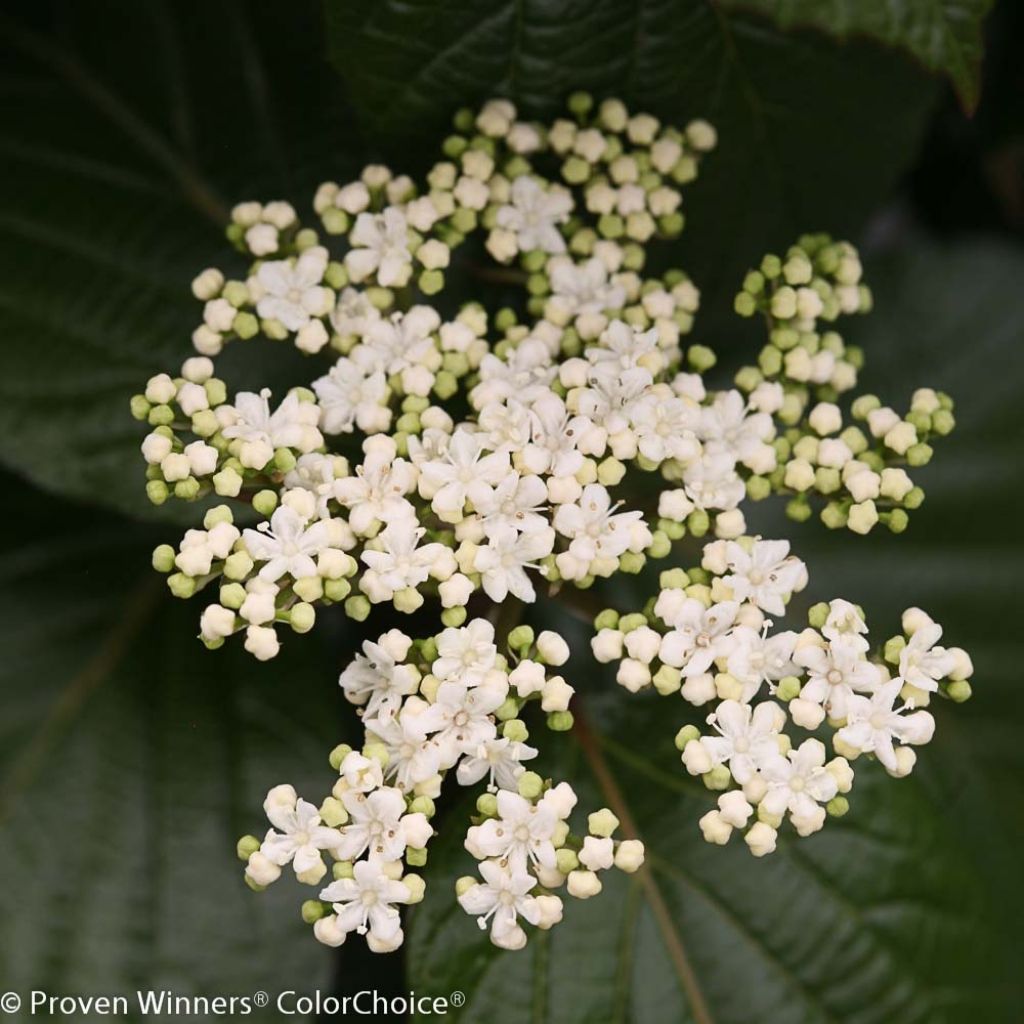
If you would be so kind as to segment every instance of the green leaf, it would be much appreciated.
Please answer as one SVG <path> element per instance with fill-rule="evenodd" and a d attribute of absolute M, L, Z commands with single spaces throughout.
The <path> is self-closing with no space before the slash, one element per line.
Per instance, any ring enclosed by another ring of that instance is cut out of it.
<path fill-rule="evenodd" d="M 454 5 L 439 0 L 326 0 L 330 53 L 367 131 L 406 165 L 411 140 L 434 140 L 447 129 L 453 111 L 500 94 L 515 100 L 528 116 L 546 118 L 562 113 L 569 93 L 584 88 L 599 97 L 617 96 L 674 124 L 704 116 L 718 128 L 719 146 L 703 164 L 700 178 L 685 194 L 687 226 L 671 258 L 692 275 L 704 294 L 696 339 L 720 345 L 724 330 L 743 336 L 732 314 L 732 299 L 744 271 L 770 249 L 791 244 L 799 234 L 818 229 L 845 236 L 856 232 L 914 155 L 935 93 L 934 83 L 898 55 L 864 43 L 839 46 L 820 36 L 783 33 L 758 17 L 732 12 L 702 0 L 553 2 L 549 0 L 477 0 Z"/>
<path fill-rule="evenodd" d="M 731 10 L 754 11 L 768 16 L 784 29 L 813 27 L 841 40 L 865 36 L 906 51 L 928 68 L 945 76 L 951 81 L 964 107 L 971 113 L 978 105 L 983 47 L 983 21 L 992 6 L 992 0 L 828 0 L 724 0 L 724 6 Z"/>
<path fill-rule="evenodd" d="M 465 989 L 468 999 L 461 1021 L 615 1021 L 744 1024 L 751 1021 L 871 1024 L 1015 1020 L 1024 992 L 1016 966 L 1017 935 L 1024 904 L 1017 863 L 1024 830 L 1019 723 L 1024 710 L 1015 637 L 1024 551 L 1015 523 L 1024 488 L 1012 470 L 1024 440 L 1018 395 L 1024 348 L 1023 253 L 985 241 L 947 249 L 919 240 L 867 262 L 877 308 L 849 333 L 867 351 L 866 385 L 899 406 L 918 383 L 944 388 L 957 398 L 958 429 L 920 476 L 929 496 L 905 535 L 838 536 L 812 524 L 798 531 L 766 504 L 756 507 L 753 530 L 788 537 L 809 566 L 811 585 L 785 624 L 798 623 L 808 604 L 840 595 L 863 604 L 879 637 L 898 631 L 901 609 L 918 603 L 944 624 L 946 642 L 969 649 L 975 661 L 974 699 L 962 707 L 939 702 L 936 734 L 910 779 L 892 780 L 875 765 L 858 762 L 850 812 L 810 839 L 787 838 L 774 855 L 756 861 L 736 839 L 724 849 L 705 844 L 695 823 L 714 798 L 684 773 L 670 739 L 687 714 L 684 702 L 627 694 L 589 661 L 582 627 L 571 640 L 576 659 L 566 677 L 582 688 L 577 701 L 591 728 L 546 742 L 554 752 L 544 771 L 577 784 L 584 812 L 606 803 L 647 842 L 650 857 L 646 878 L 605 873 L 605 892 L 590 902 L 566 899 L 565 921 L 518 953 L 498 952 L 453 901 L 454 880 L 475 867 L 459 840 L 472 805 L 451 809 L 429 863 L 427 897 L 410 926 L 409 983 Z M 642 583 L 634 580 L 603 596 L 623 609 L 642 605 Z M 546 625 L 563 628 L 564 609 L 540 610 Z"/>
<path fill-rule="evenodd" d="M 56 0 L 0 17 L 1 89 L 6 101 L 0 119 L 0 154 L 6 183 L 0 202 L 0 254 L 5 270 L 0 289 L 0 431 L 5 439 L 0 459 L 45 488 L 135 514 L 188 519 L 195 512 L 174 501 L 155 513 L 144 496 L 144 466 L 137 453 L 144 430 L 128 416 L 128 401 L 155 372 L 175 372 L 191 351 L 190 333 L 201 320 L 201 305 L 190 295 L 190 280 L 209 263 L 237 269 L 221 229 L 232 203 L 252 197 L 292 199 L 305 216 L 320 176 L 346 174 L 352 138 L 337 98 L 336 81 L 320 55 L 316 32 L 318 8 L 310 2 L 279 8 L 218 0 L 189 9 L 152 0 L 104 0 L 87 6 Z M 300 380 L 288 354 L 265 344 L 226 355 L 224 368 L 233 387 Z"/>
<path fill-rule="evenodd" d="M 327 987 L 331 959 L 298 917 L 303 890 L 288 878 L 259 896 L 245 886 L 234 846 L 240 834 L 261 829 L 261 801 L 269 787 L 288 780 L 307 795 L 320 792 L 332 776 L 324 754 L 338 739 L 335 725 L 341 702 L 332 669 L 335 659 L 312 637 L 292 638 L 273 667 L 257 665 L 238 645 L 208 653 L 196 639 L 196 605 L 181 609 L 147 566 L 147 535 L 31 494 L 19 509 L 16 498 L 5 509 L 19 540 L 0 550 L 0 687 L 4 708 L 0 728 L 0 929 L 5 988 L 20 992 L 127 994 L 150 988 L 208 996 Z"/>

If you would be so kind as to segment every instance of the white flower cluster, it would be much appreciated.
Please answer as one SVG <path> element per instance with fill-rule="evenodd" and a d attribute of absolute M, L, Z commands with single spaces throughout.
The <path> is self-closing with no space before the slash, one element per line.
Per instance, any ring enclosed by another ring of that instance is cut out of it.
<path fill-rule="evenodd" d="M 904 636 L 891 638 L 880 653 L 872 654 L 861 609 L 841 599 L 812 607 L 807 630 L 771 632 L 774 616 L 782 616 L 792 595 L 808 583 L 805 564 L 789 554 L 788 542 L 742 537 L 735 541 L 715 541 L 705 545 L 700 568 L 663 572 L 661 590 L 649 613 L 623 615 L 607 610 L 597 617 L 592 647 L 597 661 L 618 662 L 617 681 L 633 692 L 652 686 L 663 696 L 678 693 L 693 706 L 715 705 L 706 720 L 712 731 L 703 734 L 693 724 L 682 728 L 675 739 L 687 771 L 723 795 L 699 823 L 707 841 L 725 844 L 736 828 L 757 857 L 774 851 L 779 827 L 787 816 L 799 835 L 806 836 L 822 828 L 827 814 L 844 815 L 853 781 L 852 759 L 871 754 L 895 777 L 909 775 L 917 758 L 912 747 L 931 741 L 935 720 L 925 708 L 935 692 L 960 702 L 970 697 L 971 660 L 963 649 L 939 647 L 942 629 L 918 608 L 903 613 Z M 833 730 L 832 744 L 838 756 L 828 761 L 825 744 L 813 736 L 797 742 L 786 730 L 788 724 L 810 732 L 825 723 Z"/>
<path fill-rule="evenodd" d="M 578 799 L 567 782 L 553 786 L 522 764 L 537 756 L 521 714 L 528 703 L 538 702 L 556 732 L 572 727 L 568 705 L 574 691 L 561 676 L 547 673 L 568 661 L 568 644 L 556 633 L 519 626 L 508 637 L 509 657 L 499 653 L 492 623 L 476 618 L 463 627 L 451 627 L 422 642 L 393 629 L 363 647 L 338 680 L 347 698 L 361 709 L 364 743 L 360 752 L 343 745 L 333 750 L 330 761 L 340 774 L 331 794 L 318 807 L 300 799 L 287 784 L 271 790 L 264 806 L 272 827 L 263 840 L 244 836 L 238 847 L 250 885 L 261 889 L 275 881 L 289 862 L 299 882 L 318 887 L 327 873 L 324 852 L 332 859 L 332 881 L 302 907 L 320 942 L 339 946 L 353 930 L 365 935 L 372 951 L 389 952 L 403 940 L 398 904 L 418 903 L 426 890 L 422 877 L 405 869 L 425 865 L 435 803 L 449 771 L 461 787 L 487 783 L 477 802 L 478 815 L 467 831 L 466 848 L 480 859 L 484 883 L 462 879 L 457 889 L 461 906 L 491 925 L 491 938 L 499 947 L 520 948 L 528 939 L 517 918 L 546 929 L 562 919 L 562 900 L 553 892 L 565 885 L 569 894 L 582 899 L 601 891 L 597 872 L 612 866 L 635 872 L 643 862 L 643 845 L 635 840 L 612 841 L 619 821 L 606 809 L 589 816 L 587 837 L 574 838 L 568 821 Z"/>
<path fill-rule="evenodd" d="M 522 714 L 534 702 L 554 732 L 572 728 L 571 685 L 546 670 L 569 656 L 562 638 L 521 626 L 500 637 L 475 608 L 574 598 L 618 572 L 637 573 L 685 539 L 709 537 L 700 566 L 663 572 L 661 593 L 640 613 L 599 615 L 593 650 L 628 690 L 655 689 L 713 709 L 706 733 L 687 725 L 676 738 L 688 770 L 722 796 L 701 827 L 717 843 L 739 828 L 756 854 L 769 852 L 785 816 L 802 835 L 845 810 L 856 756 L 875 756 L 894 776 L 908 773 L 934 725 L 925 707 L 932 692 L 966 700 L 971 663 L 962 651 L 938 647 L 938 627 L 915 611 L 878 657 L 870 652 L 860 611 L 842 601 L 813 608 L 805 631 L 769 631 L 808 576 L 785 542 L 749 538 L 742 503 L 784 494 L 791 518 L 808 519 L 817 501 L 825 524 L 864 534 L 880 522 L 898 534 L 924 496 L 906 471 L 931 459 L 931 442 L 955 426 L 949 397 L 924 387 L 903 416 L 872 395 L 852 396 L 863 355 L 834 329 L 836 318 L 871 307 L 858 256 L 850 244 L 812 235 L 747 274 L 735 311 L 764 318 L 770 341 L 727 389 L 708 385 L 715 354 L 688 341 L 700 294 L 683 270 L 647 270 L 649 246 L 683 230 L 682 191 L 717 140 L 711 125 L 695 120 L 682 130 L 577 93 L 566 116 L 546 125 L 527 120 L 505 99 L 462 112 L 423 184 L 372 164 L 354 182 L 321 184 L 313 199 L 316 227 L 303 226 L 289 202 L 241 203 L 226 231 L 243 263 L 236 273 L 205 269 L 191 286 L 203 309 L 179 374 L 157 374 L 131 402 L 132 414 L 151 428 L 141 444 L 151 502 L 208 500 L 198 527 L 152 554 L 174 596 L 212 595 L 200 617 L 200 638 L 213 649 L 237 633 L 260 661 L 278 655 L 282 631 L 308 632 L 321 609 L 335 605 L 360 622 L 378 605 L 413 614 L 429 601 L 446 629 L 421 641 L 393 628 L 364 646 L 341 676 L 342 689 L 361 714 L 364 743 L 331 754 L 339 776 L 331 795 L 315 807 L 284 785 L 268 794 L 269 833 L 238 845 L 251 886 L 264 887 L 290 862 L 300 881 L 323 888 L 302 910 L 321 941 L 335 946 L 356 930 L 379 952 L 402 943 L 400 905 L 421 900 L 430 825 L 443 780 L 486 785 L 464 843 L 481 874 L 459 880 L 457 898 L 503 948 L 526 943 L 525 923 L 547 929 L 562 917 L 559 887 L 582 899 L 601 890 L 599 870 L 639 868 L 644 852 L 635 838 L 612 839 L 617 823 L 609 810 L 591 814 L 585 836 L 569 831 L 576 794 L 525 767 L 535 755 Z M 213 366 L 226 344 L 258 337 L 291 343 L 315 364 L 304 387 L 232 394 Z M 489 312 L 481 301 L 432 302 L 460 271 L 474 278 L 474 296 L 519 287 L 512 304 Z M 788 724 L 807 730 L 829 725 L 836 758 L 814 737 L 790 740 Z"/>

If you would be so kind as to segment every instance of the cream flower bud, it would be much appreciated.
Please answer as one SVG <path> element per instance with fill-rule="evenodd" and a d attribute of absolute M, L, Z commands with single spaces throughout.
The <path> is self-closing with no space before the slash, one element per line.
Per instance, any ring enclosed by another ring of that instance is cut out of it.
<path fill-rule="evenodd" d="M 862 535 L 868 533 L 878 523 L 878 516 L 877 509 L 873 501 L 869 500 L 852 505 L 848 515 L 848 525 L 851 530 Z"/>
<path fill-rule="evenodd" d="M 172 452 L 172 440 L 163 434 L 154 432 L 146 436 L 141 445 L 141 451 L 146 462 L 151 465 L 158 465 Z"/>
<path fill-rule="evenodd" d="M 256 851 L 249 858 L 245 871 L 246 876 L 257 885 L 264 886 L 270 885 L 280 877 L 281 868 L 272 862 L 261 852 Z"/>
<path fill-rule="evenodd" d="M 838 432 L 842 427 L 842 417 L 840 409 L 834 403 L 821 402 L 816 405 L 809 415 L 809 422 L 812 428 L 821 436 Z"/>
<path fill-rule="evenodd" d="M 155 404 L 167 404 L 174 399 L 177 389 L 175 384 L 168 374 L 164 373 L 150 378 L 145 389 L 145 396 L 147 400 Z"/>
<path fill-rule="evenodd" d="M 617 868 L 628 874 L 634 873 L 643 865 L 645 858 L 645 848 L 640 840 L 621 840 L 615 852 L 614 863 Z"/>
<path fill-rule="evenodd" d="M 614 843 L 611 838 L 590 836 L 585 837 L 582 848 L 579 854 L 579 859 L 582 864 L 591 871 L 605 870 L 611 868 L 614 862 Z"/>
<path fill-rule="evenodd" d="M 788 703 L 788 709 L 793 722 L 803 728 L 810 730 L 816 729 L 824 719 L 825 714 L 823 706 L 801 698 L 795 698 Z"/>
<path fill-rule="evenodd" d="M 256 625 L 251 625 L 246 629 L 245 650 L 252 654 L 260 661 L 266 661 L 276 656 L 279 650 L 279 644 L 276 632 L 273 628 Z"/>
<path fill-rule="evenodd" d="M 161 471 L 165 479 L 169 482 L 184 480 L 188 478 L 191 472 L 191 468 L 188 456 L 182 453 L 172 453 L 163 458 L 160 464 Z"/>
<path fill-rule="evenodd" d="M 840 469 L 850 462 L 853 457 L 853 452 L 845 442 L 836 438 L 825 438 L 820 441 L 817 450 L 817 460 L 820 465 L 826 467 Z"/>
<path fill-rule="evenodd" d="M 546 930 L 561 922 L 563 915 L 563 902 L 558 896 L 551 894 L 543 894 L 535 898 L 534 904 L 539 913 L 539 918 L 536 924 L 539 929 Z"/>
<path fill-rule="evenodd" d="M 279 246 L 278 237 L 278 229 L 273 225 L 266 223 L 258 223 L 247 229 L 245 233 L 245 240 L 248 247 L 255 257 L 269 255 L 277 251 Z"/>
<path fill-rule="evenodd" d="M 723 539 L 733 539 L 742 535 L 746 529 L 745 519 L 741 510 L 737 508 L 718 513 L 715 519 L 715 536 Z"/>
<path fill-rule="evenodd" d="M 901 501 L 914 486 L 911 479 L 904 469 L 896 467 L 887 467 L 882 470 L 880 482 L 880 495 L 895 501 Z"/>
<path fill-rule="evenodd" d="M 901 422 L 899 415 L 892 409 L 888 407 L 880 407 L 869 412 L 867 418 L 868 427 L 872 435 L 877 438 L 883 437 Z"/>
<path fill-rule="evenodd" d="M 438 586 L 442 606 L 445 608 L 464 607 L 474 589 L 472 581 L 464 574 L 456 572 Z"/>
<path fill-rule="evenodd" d="M 200 621 L 201 635 L 207 639 L 212 639 L 229 636 L 234 631 L 235 619 L 235 613 L 219 604 L 211 604 L 203 611 Z"/>
<path fill-rule="evenodd" d="M 216 268 L 207 268 L 194 278 L 191 285 L 191 289 L 194 296 L 201 301 L 206 301 L 213 298 L 219 294 L 224 284 L 224 274 Z"/>
<path fill-rule="evenodd" d="M 958 647 L 948 648 L 947 654 L 953 659 L 954 666 L 949 673 L 949 678 L 954 681 L 960 681 L 968 679 L 972 676 L 974 670 L 972 661 L 968 653 L 961 648 Z"/>
<path fill-rule="evenodd" d="M 426 269 L 442 269 L 448 266 L 450 262 L 450 248 L 438 239 L 431 239 L 421 244 L 415 255 Z"/>
<path fill-rule="evenodd" d="M 543 630 L 537 638 L 536 643 L 539 654 L 546 664 L 557 667 L 563 665 L 569 660 L 570 654 L 569 646 L 562 636 L 552 630 Z"/>
<path fill-rule="evenodd" d="M 548 680 L 543 686 L 541 706 L 545 712 L 556 712 L 568 710 L 571 699 L 574 694 L 574 688 L 570 685 L 559 675 Z"/>
<path fill-rule="evenodd" d="M 895 777 L 900 778 L 905 777 L 910 774 L 917 760 L 917 755 L 913 748 L 908 746 L 900 746 L 895 749 L 896 767 L 888 772 Z"/>
<path fill-rule="evenodd" d="M 719 812 L 723 821 L 732 826 L 740 829 L 745 828 L 754 809 L 740 790 L 732 790 L 721 795 L 718 800 Z"/>
<path fill-rule="evenodd" d="M 366 210 L 370 202 L 370 195 L 366 184 L 360 180 L 343 186 L 338 192 L 335 198 L 335 206 L 354 216 Z"/>
<path fill-rule="evenodd" d="M 661 643 L 661 635 L 654 630 L 647 626 L 642 626 L 626 634 L 624 644 L 629 657 L 642 663 L 648 665 L 657 658 Z"/>
<path fill-rule="evenodd" d="M 591 640 L 592 651 L 596 660 L 601 663 L 608 663 L 622 658 L 624 636 L 622 632 L 616 629 L 603 628 Z"/>
<path fill-rule="evenodd" d="M 826 764 L 825 768 L 835 781 L 839 793 L 848 793 L 852 788 L 854 771 L 845 757 L 837 757 Z"/>
<path fill-rule="evenodd" d="M 703 775 L 712 769 L 712 762 L 706 750 L 699 741 L 694 740 L 688 743 L 683 751 L 681 759 L 690 774 L 694 776 Z"/>
<path fill-rule="evenodd" d="M 908 636 L 911 636 L 921 628 L 933 626 L 935 624 L 933 619 L 925 612 L 921 609 L 916 607 L 912 607 L 907 609 L 902 613 L 901 622 L 903 632 Z"/>
<path fill-rule="evenodd" d="M 733 828 L 722 816 L 718 810 L 711 810 L 699 819 L 698 823 L 704 837 L 707 842 L 719 845 L 725 845 L 731 836 Z"/>
<path fill-rule="evenodd" d="M 745 835 L 744 839 L 754 857 L 761 857 L 771 853 L 776 849 L 777 831 L 767 823 L 759 821 L 755 823 Z"/>
<path fill-rule="evenodd" d="M 798 492 L 804 492 L 811 488 L 815 481 L 815 474 L 814 469 L 810 462 L 805 459 L 794 459 L 787 463 L 785 467 L 784 484 Z"/>
<path fill-rule="evenodd" d="M 882 477 L 873 471 L 865 467 L 863 471 L 851 474 L 846 481 L 846 488 L 857 503 L 864 502 L 879 497 Z"/>
<path fill-rule="evenodd" d="M 884 434 L 884 444 L 898 454 L 905 454 L 908 449 L 917 442 L 918 438 L 916 429 L 910 422 L 900 421 Z"/>
<path fill-rule="evenodd" d="M 629 658 L 624 658 L 620 663 L 616 676 L 617 682 L 631 692 L 637 692 L 650 684 L 651 680 L 651 674 L 648 666 L 636 660 Z"/>
<path fill-rule="evenodd" d="M 210 475 L 216 471 L 218 462 L 218 453 L 217 449 L 201 441 L 197 440 L 186 446 L 183 454 L 187 458 L 191 474 L 198 477 Z"/>
<path fill-rule="evenodd" d="M 544 666 L 538 662 L 528 659 L 524 659 L 509 673 L 508 680 L 520 697 L 527 697 L 544 689 L 546 680 Z"/>
<path fill-rule="evenodd" d="M 570 872 L 567 878 L 567 887 L 570 895 L 580 899 L 586 899 L 594 896 L 601 892 L 602 884 L 597 874 L 592 871 L 575 870 Z"/>
<path fill-rule="evenodd" d="M 311 319 L 296 332 L 295 345 L 301 351 L 311 354 L 315 354 L 322 350 L 329 340 L 329 335 L 323 322 L 318 319 Z"/>
<path fill-rule="evenodd" d="M 681 696 L 694 706 L 701 706 L 716 698 L 717 694 L 714 678 L 710 673 L 702 673 L 686 679 L 680 690 Z"/>
<path fill-rule="evenodd" d="M 248 622 L 257 625 L 261 625 L 274 620 L 276 613 L 276 588 L 268 590 L 249 591 L 239 610 L 239 614 Z"/>
<path fill-rule="evenodd" d="M 683 489 L 675 489 L 661 492 L 658 503 L 658 517 L 681 523 L 694 509 L 694 506 Z"/>
<path fill-rule="evenodd" d="M 338 947 L 344 943 L 348 934 L 341 926 L 337 915 L 331 914 L 317 920 L 313 926 L 314 937 L 321 943 L 330 947 Z"/>

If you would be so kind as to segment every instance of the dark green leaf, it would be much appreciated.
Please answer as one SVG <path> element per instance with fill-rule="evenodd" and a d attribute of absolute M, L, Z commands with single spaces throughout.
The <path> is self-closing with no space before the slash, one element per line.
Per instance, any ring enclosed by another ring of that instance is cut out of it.
<path fill-rule="evenodd" d="M 983 20 L 993 5 L 991 0 L 826 0 L 724 0 L 723 6 L 730 9 L 755 11 L 770 17 L 782 28 L 817 28 L 840 40 L 865 36 L 906 51 L 928 68 L 949 78 L 965 108 L 972 112 L 978 103 L 983 45 Z"/>
<path fill-rule="evenodd" d="M 0 256 L 6 269 L 0 289 L 0 329 L 4 337 L 0 386 L 1 459 L 47 488 L 133 513 L 153 513 L 144 496 L 143 465 L 136 454 L 144 430 L 127 415 L 127 400 L 157 371 L 175 372 L 191 349 L 190 335 L 202 314 L 188 287 L 193 276 L 209 263 L 231 266 L 231 253 L 220 231 L 230 205 L 243 198 L 290 198 L 305 215 L 321 174 L 344 174 L 353 139 L 338 107 L 336 81 L 321 58 L 316 5 L 301 2 L 277 9 L 222 0 L 187 8 L 153 1 L 106 0 L 86 6 L 55 0 L 0 17 L 2 114 L 0 118 L 0 149 L 5 185 L 0 203 Z M 267 382 L 251 346 L 226 358 L 232 386 Z M 172 502 L 157 514 L 187 519 L 194 511 Z M 268 370 L 287 374 L 278 359 Z"/>
<path fill-rule="evenodd" d="M 316 637 L 294 638 L 274 666 L 258 666 L 237 647 L 209 653 L 195 640 L 197 607 L 180 608 L 146 565 L 146 544 L 130 530 L 35 495 L 24 507 L 34 518 L 0 554 L 0 638 L 5 653 L 0 675 L 4 711 L 0 731 L 0 936 L 5 987 L 21 992 L 124 994 L 151 988 L 208 996 L 328 988 L 331 959 L 298 917 L 303 890 L 287 878 L 263 895 L 248 891 L 233 847 L 240 834 L 260 829 L 260 805 L 267 788 L 285 780 L 313 795 L 331 783 L 325 753 L 339 738 L 335 724 L 341 710 L 331 656 Z M 11 526 L 17 529 L 17 501 L 10 502 Z"/>

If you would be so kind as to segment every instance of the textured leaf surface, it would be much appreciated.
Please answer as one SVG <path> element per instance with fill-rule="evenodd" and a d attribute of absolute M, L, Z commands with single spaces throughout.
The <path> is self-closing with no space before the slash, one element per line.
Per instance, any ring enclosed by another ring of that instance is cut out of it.
<path fill-rule="evenodd" d="M 155 371 L 175 372 L 191 349 L 190 336 L 202 313 L 188 288 L 193 275 L 212 262 L 231 267 L 231 253 L 220 231 L 230 204 L 244 198 L 301 198 L 303 211 L 325 165 L 342 174 L 352 136 L 339 112 L 333 77 L 319 58 L 316 6 L 299 3 L 275 10 L 223 0 L 187 8 L 150 1 L 109 0 L 83 5 L 56 0 L 40 4 L 6 5 L 0 24 L 1 157 L 5 185 L 0 202 L 0 256 L 6 269 L 0 287 L 0 431 L 4 438 L 2 460 L 48 488 L 133 513 L 154 514 L 143 493 L 143 466 L 137 455 L 142 429 L 127 414 L 127 401 Z M 265 345 L 229 354 L 226 361 L 233 385 L 255 384 L 267 370 Z M 272 379 L 290 384 L 290 363 L 280 351 L 269 353 Z M 186 517 L 193 513 L 173 502 L 156 515 Z"/>
<path fill-rule="evenodd" d="M 0 734 L 0 965 L 7 990 L 131 995 L 138 989 L 169 989 L 180 995 L 221 995 L 328 987 L 330 958 L 298 918 L 299 887 L 287 879 L 259 897 L 245 887 L 234 848 L 238 835 L 259 828 L 261 800 L 270 786 L 289 779 L 302 791 L 317 793 L 331 783 L 323 752 L 338 740 L 334 720 L 341 708 L 330 657 L 317 643 L 291 644 L 274 668 L 257 666 L 240 651 L 207 652 L 194 640 L 196 607 L 180 610 L 145 564 L 147 548 L 122 527 L 90 521 L 85 513 L 31 496 L 35 527 L 21 526 L 18 545 L 5 544 L 0 556 L 0 690 L 4 708 Z M 79 526 L 73 535 L 58 532 L 73 516 Z M 13 499 L 7 507 L 13 527 L 19 511 Z"/>
<path fill-rule="evenodd" d="M 992 0 L 724 0 L 723 6 L 730 9 L 757 11 L 770 17 L 782 28 L 814 27 L 840 39 L 865 36 L 905 50 L 928 68 L 949 78 L 964 106 L 972 111 L 978 103 L 983 45 L 983 20 L 992 6 Z"/>
<path fill-rule="evenodd" d="M 432 852 L 428 897 L 411 926 L 410 981 L 420 985 L 443 978 L 471 993 L 462 1021 L 595 1021 L 741 1023 L 757 1020 L 870 1024 L 1017 1020 L 1024 1000 L 1014 969 L 1016 923 L 1023 909 L 1014 853 L 1024 833 L 1024 806 L 1017 783 L 1024 768 L 1017 738 L 1022 707 L 1013 638 L 1005 623 L 1020 612 L 1016 584 L 1024 564 L 1020 542 L 995 528 L 1021 500 L 1021 481 L 1006 472 L 1024 440 L 1015 410 L 1021 370 L 1024 306 L 1014 295 L 1024 257 L 1000 246 L 980 244 L 947 251 L 926 244 L 873 261 L 869 270 L 877 288 L 877 311 L 858 325 L 856 340 L 868 350 L 868 384 L 897 404 L 905 397 L 892 391 L 925 381 L 956 393 L 960 427 L 922 478 L 930 497 L 904 536 L 838 537 L 816 527 L 797 531 L 793 543 L 808 563 L 812 586 L 800 604 L 841 595 L 862 603 L 882 637 L 897 629 L 901 609 L 919 603 L 944 624 L 949 642 L 967 646 L 976 660 L 975 699 L 964 707 L 939 706 L 937 734 L 910 780 L 891 780 L 874 765 L 860 765 L 848 815 L 808 840 L 789 839 L 774 856 L 756 862 L 736 842 L 723 849 L 705 844 L 695 824 L 712 798 L 684 774 L 670 740 L 686 709 L 659 698 L 631 698 L 606 677 L 595 683 L 581 630 L 574 674 L 597 743 L 566 737 L 550 773 L 584 782 L 580 802 L 589 808 L 621 799 L 650 849 L 650 883 L 608 873 L 605 893 L 591 902 L 567 901 L 566 921 L 519 955 L 497 952 L 452 902 L 454 879 L 474 869 L 456 834 L 470 808 L 451 812 L 443 851 Z M 627 608 L 643 603 L 638 582 L 607 597 Z M 781 523 L 768 509 L 753 525 L 773 536 Z"/>

